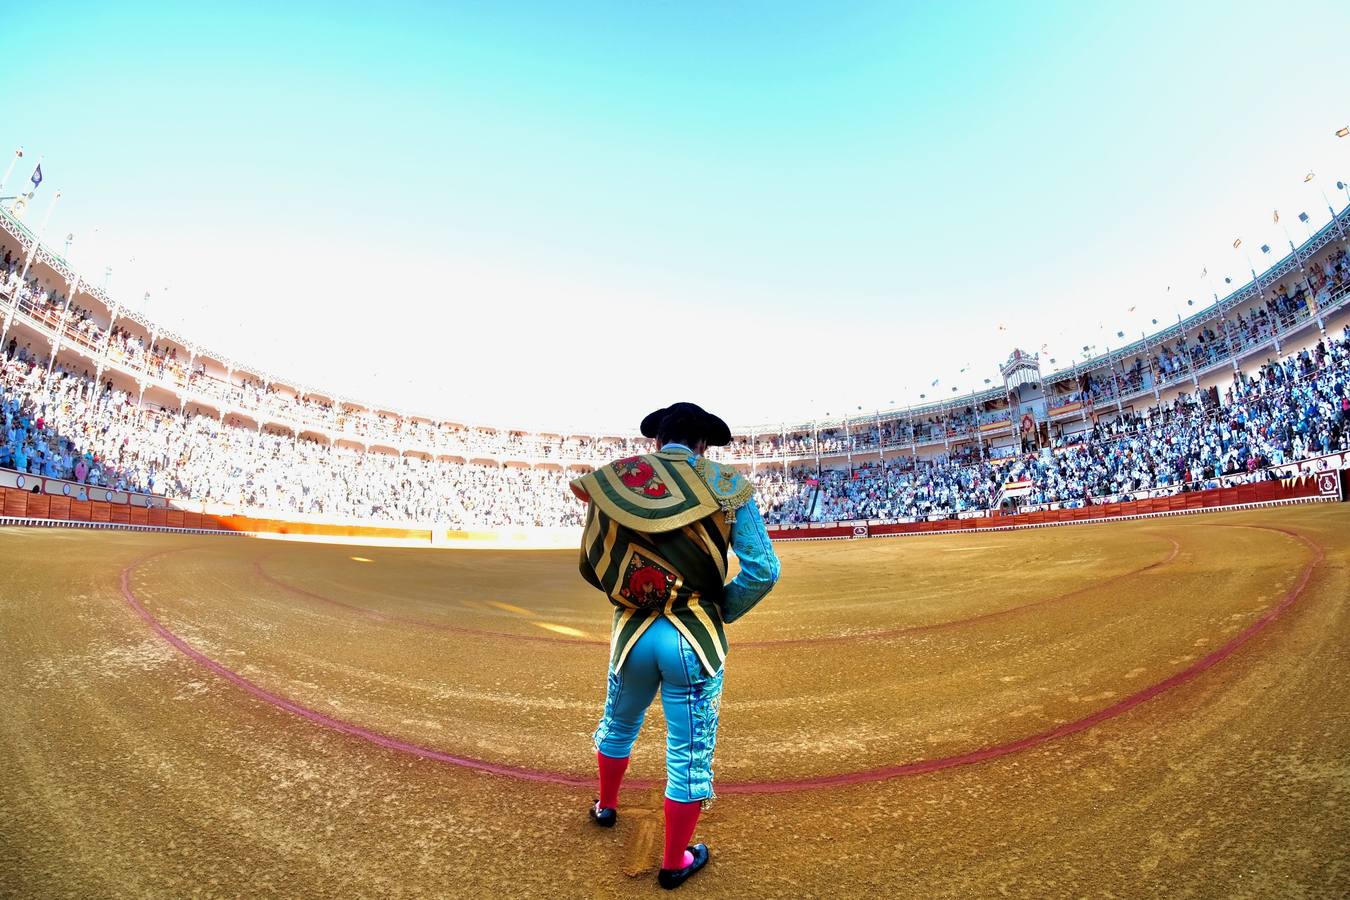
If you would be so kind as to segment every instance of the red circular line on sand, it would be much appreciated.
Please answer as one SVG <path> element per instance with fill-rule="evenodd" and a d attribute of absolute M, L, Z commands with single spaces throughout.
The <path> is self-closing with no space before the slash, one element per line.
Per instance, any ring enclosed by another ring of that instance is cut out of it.
<path fill-rule="evenodd" d="M 722 794 L 780 793 L 870 783 L 898 777 L 931 773 L 1011 755 L 1086 730 L 1118 716 L 1167 691 L 1188 682 L 1231 655 L 1283 613 L 1302 595 L 1316 566 L 1326 557 L 1324 548 L 1296 531 L 1272 526 L 1231 525 L 1286 534 L 1311 548 L 1315 553 L 1285 596 L 1247 628 L 1199 661 L 1173 675 L 1088 716 L 1021 739 L 956 755 L 867 770 L 791 780 L 731 783 L 718 787 Z M 130 587 L 130 575 L 137 566 L 151 558 L 178 551 L 164 551 L 134 560 L 121 571 L 121 593 L 130 606 L 154 631 L 189 658 L 261 700 L 317 724 L 389 749 L 492 774 L 570 787 L 593 788 L 595 778 L 490 762 L 422 747 L 313 710 L 258 685 L 206 656 L 167 628 L 143 606 Z M 632 787 L 647 788 L 660 783 L 652 780 L 629 779 Z"/>
<path fill-rule="evenodd" d="M 1173 547 L 1166 558 L 1070 591 L 1024 604 L 966 618 L 936 623 L 907 626 L 853 635 L 838 635 L 808 638 L 770 639 L 738 643 L 737 647 L 756 646 L 780 646 L 804 644 L 819 644 L 882 639 L 897 636 L 943 630 L 995 619 L 1095 591 L 1120 581 L 1171 563 L 1179 555 L 1180 545 L 1175 539 L 1167 538 Z"/>
<path fill-rule="evenodd" d="M 326 715 L 266 689 L 203 654 L 165 626 L 139 601 L 130 585 L 130 575 L 136 567 L 159 553 L 132 562 L 122 570 L 120 581 L 122 595 L 135 612 L 159 635 L 186 656 L 255 697 L 276 707 L 299 716 L 315 724 L 357 737 L 383 747 L 475 770 L 527 780 L 578 787 L 590 786 L 593 779 L 491 762 L 452 754 L 416 745 L 376 732 L 353 723 Z"/>
<path fill-rule="evenodd" d="M 1096 591 L 1109 585 L 1171 563 L 1179 555 L 1180 545 L 1175 539 L 1167 538 L 1173 547 L 1167 557 L 1149 564 L 1067 592 L 1027 603 L 962 619 L 936 623 L 906 626 L 857 634 L 756 640 L 734 643 L 735 648 L 769 647 L 855 642 L 874 640 L 955 628 L 995 619 Z M 253 566 L 258 576 L 281 589 L 376 620 L 404 624 L 453 633 L 494 638 L 579 645 L 608 645 L 607 641 L 592 639 L 576 639 L 539 635 L 477 630 L 449 624 L 385 613 L 340 600 L 290 584 L 269 574 L 263 567 L 261 559 L 254 559 Z"/>
<path fill-rule="evenodd" d="M 775 793 L 868 783 L 903 776 L 929 773 L 985 761 L 1030 749 L 1060 738 L 1084 731 L 1120 715 L 1173 688 L 1190 681 L 1232 654 L 1293 604 L 1305 589 L 1315 567 L 1326 556 L 1323 548 L 1301 534 L 1283 528 L 1260 526 L 1239 526 L 1279 532 L 1295 538 L 1314 550 L 1314 556 L 1303 569 L 1299 579 L 1283 599 L 1232 639 L 1190 666 L 1165 679 L 1081 719 L 1017 740 L 957 755 L 856 772 L 825 776 L 815 776 L 799 780 L 736 784 L 723 789 L 727 793 Z"/>

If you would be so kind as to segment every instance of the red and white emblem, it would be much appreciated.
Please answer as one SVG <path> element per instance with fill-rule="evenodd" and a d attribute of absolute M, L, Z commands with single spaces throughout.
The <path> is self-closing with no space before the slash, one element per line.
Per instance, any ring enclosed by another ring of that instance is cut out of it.
<path fill-rule="evenodd" d="M 650 463 L 641 457 L 636 456 L 619 460 L 612 464 L 612 468 L 623 484 L 631 490 L 653 499 L 660 499 L 669 493 L 667 486 L 657 477 L 654 469 Z"/>
<path fill-rule="evenodd" d="M 640 609 L 652 607 L 663 603 L 668 599 L 677 579 L 675 574 L 654 560 L 635 552 L 630 557 L 621 578 L 619 594 L 622 598 Z"/>

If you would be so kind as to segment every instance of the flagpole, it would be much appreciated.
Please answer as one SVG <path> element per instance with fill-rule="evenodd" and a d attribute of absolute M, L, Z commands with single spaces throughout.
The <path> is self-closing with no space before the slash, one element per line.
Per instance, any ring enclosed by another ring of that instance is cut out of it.
<path fill-rule="evenodd" d="M 1241 333 L 1237 335 L 1236 346 L 1234 342 L 1232 329 L 1226 327 L 1232 367 L 1236 375 L 1240 370 L 1238 359 L 1241 353 L 1243 340 Z M 1257 283 L 1256 271 L 1252 263 L 1249 250 L 1243 252 L 1252 274 L 1253 281 Z M 1236 253 L 1243 247 L 1243 241 L 1239 238 L 1234 241 L 1233 248 Z M 1240 309 L 1241 301 L 1234 305 L 1239 323 L 1241 315 Z M 1263 294 L 1258 281 L 1258 289 L 1263 299 Z"/>
<path fill-rule="evenodd" d="M 1109 371 L 1111 372 L 1115 390 L 1115 395 L 1118 417 L 1123 413 L 1123 407 L 1121 397 L 1124 385 L 1124 380 L 1117 375 L 1115 363 L 1109 344 L 1106 349 L 1106 353 Z"/>
<path fill-rule="evenodd" d="M 1287 225 L 1281 224 L 1291 249 L 1291 253 L 1295 258 L 1304 282 L 1304 286 L 1308 292 L 1307 306 L 1311 315 L 1315 316 L 1320 331 L 1325 337 L 1326 331 L 1320 309 L 1317 303 L 1314 291 L 1303 263 L 1303 255 L 1299 252 L 1288 231 Z"/>
<path fill-rule="evenodd" d="M 59 318 L 51 355 L 47 369 L 47 379 L 50 380 L 56 357 L 61 348 L 67 321 L 67 314 L 75 296 L 81 285 L 81 276 L 77 273 L 73 281 L 68 283 L 68 291 L 66 300 Z"/>
<path fill-rule="evenodd" d="M 1258 274 L 1249 251 L 1247 251 L 1247 258 L 1252 274 L 1253 280 L 1257 285 L 1262 308 L 1266 312 L 1268 320 L 1271 326 L 1272 337 L 1274 334 L 1274 326 L 1273 321 L 1275 317 L 1271 313 L 1271 309 L 1268 301 L 1265 296 L 1264 289 L 1264 284 L 1261 278 Z"/>
<path fill-rule="evenodd" d="M 816 472 L 817 479 L 819 478 L 821 468 L 820 453 L 819 430 L 819 423 L 817 419 L 813 418 L 812 423 L 813 448 L 815 456 Z"/>
<path fill-rule="evenodd" d="M 1336 212 L 1325 190 L 1322 188 L 1321 192 L 1325 202 L 1326 202 L 1333 221 L 1336 225 L 1338 233 L 1340 234 L 1343 244 L 1347 242 L 1347 236 L 1340 217 Z"/>
<path fill-rule="evenodd" d="M 849 420 L 847 412 L 844 417 L 845 444 L 846 454 L 850 480 L 852 479 L 853 473 L 852 453 L 853 447 L 853 439 L 849 427 Z"/>
<path fill-rule="evenodd" d="M 912 417 L 913 401 L 906 402 L 906 418 L 908 427 L 910 432 L 911 454 L 911 469 L 916 468 L 917 456 L 916 435 Z M 908 388 L 906 387 L 906 394 L 908 397 Z"/>
<path fill-rule="evenodd" d="M 62 194 L 58 191 L 54 195 L 46 213 L 25 258 L 25 262 L 20 275 L 19 282 L 7 312 L 3 327 L 0 331 L 0 344 L 2 344 L 13 322 L 13 317 L 19 301 L 19 292 L 26 286 L 26 276 L 39 247 L 45 230 L 57 201 Z"/>
<path fill-rule="evenodd" d="M 23 157 L 23 151 L 21 147 L 16 150 L 2 178 L 0 176 L 0 194 L 3 194 L 3 189 L 14 169 L 18 160 Z"/>
<path fill-rule="evenodd" d="M 1214 285 L 1213 277 L 1209 275 L 1207 265 L 1204 270 L 1206 283 L 1210 287 L 1220 318 L 1220 329 L 1223 333 L 1224 341 L 1231 357 L 1234 353 L 1231 335 L 1226 317 L 1227 310 Z M 1235 249 L 1239 245 L 1235 244 Z"/>
<path fill-rule="evenodd" d="M 99 352 L 95 378 L 93 385 L 91 385 L 89 397 L 90 403 L 97 395 L 97 390 L 103 371 L 109 350 L 113 330 L 121 308 L 120 300 L 114 299 L 110 315 L 108 328 L 104 334 L 102 344 Z M 110 265 L 105 271 L 105 275 L 111 275 Z"/>
<path fill-rule="evenodd" d="M 15 200 L 16 204 L 23 198 L 26 207 L 27 199 L 31 199 L 32 195 L 36 190 L 40 183 L 41 178 L 37 183 L 34 183 L 32 191 L 29 191 L 26 199 L 23 190 L 17 190 Z M 35 175 L 41 171 L 42 160 L 46 157 L 40 156 L 35 164 L 34 173 Z"/>
<path fill-rule="evenodd" d="M 875 412 L 875 421 L 878 449 L 878 454 L 879 462 L 884 466 L 884 455 L 882 434 L 881 429 L 879 407 Z"/>
<path fill-rule="evenodd" d="M 979 458 L 983 461 L 984 452 L 979 410 L 975 402 L 976 388 L 972 385 L 971 393 L 972 411 L 974 422 L 974 427 L 977 439 Z"/>

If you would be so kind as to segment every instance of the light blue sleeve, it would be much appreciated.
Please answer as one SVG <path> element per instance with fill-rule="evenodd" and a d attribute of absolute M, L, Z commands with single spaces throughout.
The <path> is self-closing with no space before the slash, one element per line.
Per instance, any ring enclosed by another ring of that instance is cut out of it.
<path fill-rule="evenodd" d="M 740 563 L 740 572 L 726 588 L 723 609 L 723 621 L 728 624 L 740 618 L 766 596 L 778 580 L 781 568 L 767 532 L 764 521 L 755 501 L 752 499 L 737 510 L 731 533 L 731 545 Z"/>

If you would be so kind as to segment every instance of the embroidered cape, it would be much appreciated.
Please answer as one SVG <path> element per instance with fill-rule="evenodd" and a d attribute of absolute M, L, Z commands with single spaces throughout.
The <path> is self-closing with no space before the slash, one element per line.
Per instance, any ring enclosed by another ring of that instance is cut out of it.
<path fill-rule="evenodd" d="M 709 675 L 721 671 L 727 650 L 721 609 L 727 568 L 727 553 L 736 509 L 752 499 L 753 485 L 733 469 L 681 450 L 620 459 L 570 483 L 575 495 L 589 503 L 579 566 L 582 577 L 605 593 L 614 607 L 610 665 L 618 672 L 632 646 L 659 615 L 667 618 L 689 641 Z"/>
<path fill-rule="evenodd" d="M 658 533 L 683 527 L 721 509 L 728 523 L 735 521 L 735 511 L 753 496 L 753 485 L 732 467 L 720 465 L 701 456 L 693 457 L 686 452 L 673 450 L 621 459 L 571 482 L 571 489 L 579 499 L 597 504 L 611 518 L 625 527 L 646 533 Z"/>

